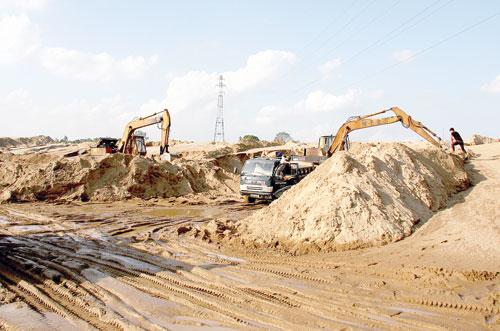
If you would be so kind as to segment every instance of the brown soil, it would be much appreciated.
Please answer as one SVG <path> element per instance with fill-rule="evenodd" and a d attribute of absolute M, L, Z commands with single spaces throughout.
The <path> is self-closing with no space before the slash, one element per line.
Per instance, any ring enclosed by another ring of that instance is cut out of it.
<path fill-rule="evenodd" d="M 270 247 L 298 253 L 308 251 L 349 249 L 384 244 L 399 240 L 411 234 L 416 223 L 425 222 L 436 211 L 446 206 L 449 197 L 456 192 L 466 189 L 470 183 L 468 176 L 464 169 L 462 160 L 437 148 L 427 146 L 416 150 L 404 145 L 395 143 L 383 144 L 359 144 L 348 152 L 339 152 L 324 163 L 302 181 L 284 193 L 282 197 L 263 209 L 237 224 L 236 236 L 246 245 Z"/>
<path fill-rule="evenodd" d="M 467 141 L 468 144 L 473 145 L 489 144 L 491 143 L 500 142 L 500 139 L 496 138 L 488 137 L 476 134 L 472 135 Z"/>
<path fill-rule="evenodd" d="M 56 142 L 52 138 L 48 136 L 44 136 L 40 135 L 41 136 L 27 137 L 14 138 L 8 137 L 0 137 L 0 148 L 12 148 L 27 147 L 42 146 Z"/>
<path fill-rule="evenodd" d="M 421 202 L 429 216 L 413 227 L 414 233 L 406 239 L 380 247 L 372 247 L 340 252 L 319 252 L 296 256 L 277 250 L 230 245 L 224 238 L 230 237 L 235 223 L 272 207 L 264 204 L 247 205 L 237 202 L 220 202 L 212 205 L 186 206 L 160 199 L 83 203 L 76 199 L 60 204 L 42 202 L 0 205 L 0 329 L 102 329 L 106 330 L 155 329 L 187 330 L 222 329 L 258 329 L 315 330 L 367 329 L 402 330 L 442 329 L 497 330 L 500 326 L 500 252 L 498 243 L 500 206 L 496 198 L 500 195 L 500 143 L 471 147 L 476 156 L 464 165 L 473 187 L 443 199 L 436 192 L 449 192 L 447 183 L 455 183 L 418 157 L 412 159 L 424 175 L 415 178 L 413 190 L 420 188 L 419 183 L 433 177 L 442 179 Z M 404 160 L 414 152 L 394 146 Z M 439 154 L 428 154 L 433 162 L 442 165 Z M 384 147 L 376 147 L 381 155 L 392 155 Z M 364 161 L 352 151 L 351 158 L 358 162 Z M 437 172 L 427 178 L 425 174 L 433 169 Z M 212 163 L 221 169 L 227 165 Z M 347 165 L 354 161 L 344 158 Z M 183 198 L 189 201 L 193 198 L 188 195 Z"/>
<path fill-rule="evenodd" d="M 39 153 L 23 155 L 0 154 L 0 188 L 3 192 L 0 196 L 0 200 L 9 201 L 66 200 L 99 201 L 120 200 L 134 198 L 144 199 L 178 197 L 198 193 L 206 193 L 205 197 L 231 196 L 237 199 L 238 185 L 238 177 L 233 171 L 234 167 L 241 168 L 241 161 L 235 157 L 222 157 L 218 159 L 192 160 L 180 160 L 172 162 L 156 162 L 148 158 L 119 154 L 96 157 L 87 155 L 68 158 L 49 153 Z"/>

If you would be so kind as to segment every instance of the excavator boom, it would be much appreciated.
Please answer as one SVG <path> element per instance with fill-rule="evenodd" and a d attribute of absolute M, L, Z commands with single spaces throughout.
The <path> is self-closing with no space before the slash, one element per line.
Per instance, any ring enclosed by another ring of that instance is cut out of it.
<path fill-rule="evenodd" d="M 166 109 L 161 112 L 156 113 L 149 116 L 136 119 L 133 120 L 128 123 L 125 128 L 122 137 L 117 144 L 117 148 L 118 152 L 127 153 L 131 153 L 130 151 L 132 150 L 134 142 L 134 132 L 139 129 L 150 126 L 156 124 L 161 123 L 161 131 L 160 154 L 168 153 L 169 139 L 171 121 L 170 119 L 170 115 L 167 109 Z"/>
<path fill-rule="evenodd" d="M 327 152 L 327 155 L 330 156 L 336 152 L 345 149 L 347 138 L 350 132 L 361 129 L 400 122 L 401 122 L 404 127 L 412 130 L 428 141 L 436 146 L 441 147 L 441 145 L 438 141 L 442 140 L 438 136 L 420 122 L 415 120 L 401 109 L 397 107 L 392 107 L 392 108 L 375 113 L 351 118 L 341 126 Z M 387 112 L 392 112 L 396 115 L 394 116 L 383 118 L 372 118 Z"/>

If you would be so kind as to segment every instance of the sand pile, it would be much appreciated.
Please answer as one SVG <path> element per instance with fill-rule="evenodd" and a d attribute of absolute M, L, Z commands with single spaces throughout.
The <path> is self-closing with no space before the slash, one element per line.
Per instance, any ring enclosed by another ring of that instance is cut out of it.
<path fill-rule="evenodd" d="M 473 134 L 467 141 L 467 143 L 471 145 L 477 145 L 493 143 L 498 142 L 500 141 L 500 139 L 488 137 L 476 134 Z"/>
<path fill-rule="evenodd" d="M 415 224 L 429 218 L 433 212 L 445 206 L 450 195 L 469 186 L 469 180 L 461 162 L 457 159 L 434 147 L 427 147 L 422 150 L 415 150 L 397 142 L 385 144 L 364 144 L 349 152 L 340 152 L 328 160 L 302 181 L 289 190 L 280 198 L 267 207 L 260 210 L 239 224 L 237 232 L 244 243 L 256 246 L 271 246 L 290 251 L 329 249 L 346 249 L 381 244 L 398 240 L 410 234 Z"/>
<path fill-rule="evenodd" d="M 0 201 L 70 200 L 116 200 L 132 198 L 140 198 L 144 199 L 155 198 L 177 197 L 195 193 L 205 192 L 216 196 L 223 193 L 236 194 L 238 183 L 236 175 L 217 164 L 216 160 L 181 162 L 172 163 L 166 162 L 157 162 L 146 158 L 120 154 L 109 155 L 100 157 L 82 156 L 71 158 L 66 158 L 48 153 L 21 155 L 15 155 L 8 153 L 0 154 Z"/>
<path fill-rule="evenodd" d="M 40 136 L 28 137 L 13 138 L 7 137 L 0 137 L 0 148 L 7 148 L 26 147 L 30 147 L 47 145 L 55 142 L 51 137 L 47 136 L 39 135 Z"/>

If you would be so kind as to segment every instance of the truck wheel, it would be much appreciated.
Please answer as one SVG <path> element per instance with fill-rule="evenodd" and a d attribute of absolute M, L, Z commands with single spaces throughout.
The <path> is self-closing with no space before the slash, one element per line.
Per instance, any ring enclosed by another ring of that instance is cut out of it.
<path fill-rule="evenodd" d="M 257 200 L 253 197 L 245 196 L 244 199 L 246 203 L 253 203 Z"/>

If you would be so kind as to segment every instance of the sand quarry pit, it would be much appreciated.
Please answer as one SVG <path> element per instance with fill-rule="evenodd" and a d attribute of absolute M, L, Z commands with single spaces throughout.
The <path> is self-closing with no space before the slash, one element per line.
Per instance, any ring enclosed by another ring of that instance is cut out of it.
<path fill-rule="evenodd" d="M 13 154 L 7 149 L 0 156 L 0 190 L 4 200 L 0 207 L 0 329 L 204 330 L 209 329 L 351 330 L 366 329 L 398 330 L 446 329 L 497 330 L 500 326 L 500 230 L 498 223 L 500 212 L 500 143 L 488 143 L 469 147 L 474 157 L 464 164 L 458 159 L 425 144 L 354 144 L 350 152 L 337 154 L 272 204 L 243 204 L 238 195 L 238 177 L 234 172 L 242 162 L 231 154 L 232 146 L 206 151 L 187 150 L 184 157 L 169 163 L 159 163 L 145 158 L 114 155 L 98 158 L 86 156 L 63 158 L 56 148 Z"/>

